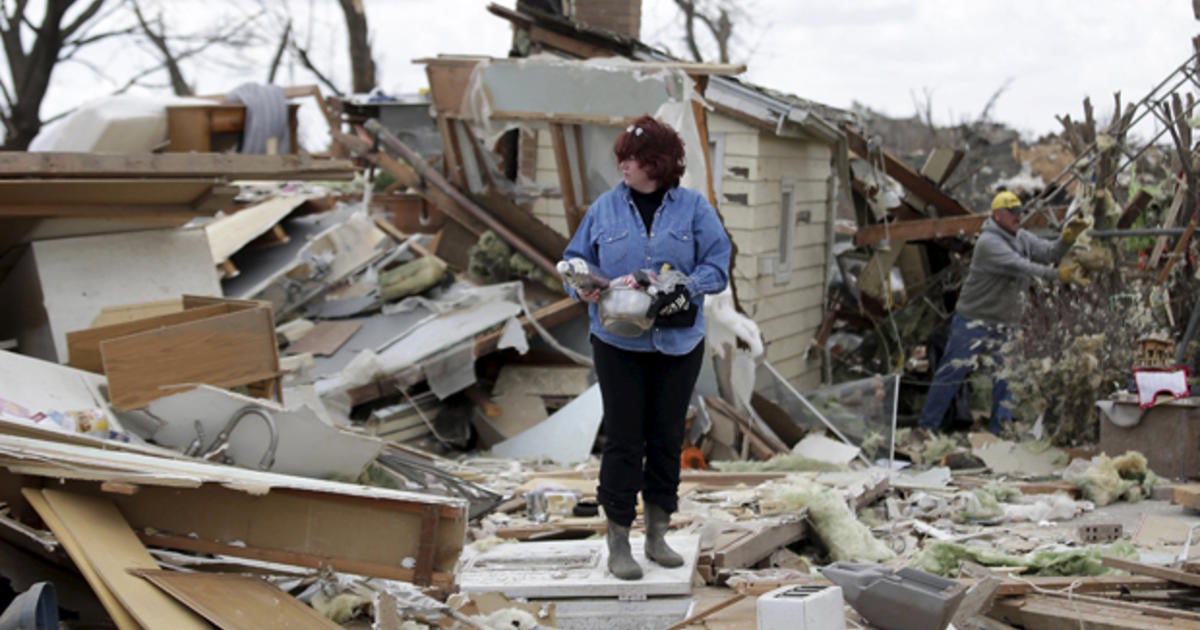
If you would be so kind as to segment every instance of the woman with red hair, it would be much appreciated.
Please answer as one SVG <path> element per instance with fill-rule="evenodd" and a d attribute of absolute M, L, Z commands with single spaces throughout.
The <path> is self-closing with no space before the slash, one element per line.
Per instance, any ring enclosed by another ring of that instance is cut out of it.
<path fill-rule="evenodd" d="M 598 274 L 611 279 L 668 267 L 683 274 L 685 280 L 655 297 L 646 316 L 654 323 L 639 336 L 621 336 L 604 328 L 597 313 L 601 289 L 567 289 L 575 297 L 589 303 L 591 343 L 603 404 L 603 431 L 606 438 L 601 461 L 598 497 L 607 517 L 608 568 L 617 578 L 639 580 L 643 571 L 630 554 L 629 529 L 636 515 L 637 492 L 642 492 L 646 525 L 645 556 L 666 568 L 681 566 L 684 560 L 664 541 L 671 515 L 676 509 L 686 412 L 704 355 L 704 295 L 721 292 L 728 283 L 731 243 L 715 210 L 701 193 L 678 186 L 684 171 L 684 149 L 680 137 L 670 126 L 644 115 L 620 134 L 613 149 L 623 181 L 599 197 L 589 209 L 564 252 L 565 260 L 581 259 Z"/>

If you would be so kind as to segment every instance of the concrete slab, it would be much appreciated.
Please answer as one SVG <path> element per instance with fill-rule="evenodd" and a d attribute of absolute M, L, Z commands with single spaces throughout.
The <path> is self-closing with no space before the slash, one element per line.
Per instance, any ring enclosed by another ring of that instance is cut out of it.
<path fill-rule="evenodd" d="M 643 567 L 644 577 L 638 581 L 620 580 L 607 572 L 607 548 L 604 540 L 531 542 L 501 545 L 485 551 L 464 550 L 456 580 L 461 592 L 498 592 L 508 597 L 567 598 L 590 597 L 613 597 L 638 601 L 650 597 L 689 594 L 699 548 L 699 535 L 668 535 L 668 543 L 685 558 L 684 566 L 672 569 L 664 568 L 646 559 L 643 550 L 643 538 L 631 539 L 634 559 Z"/>

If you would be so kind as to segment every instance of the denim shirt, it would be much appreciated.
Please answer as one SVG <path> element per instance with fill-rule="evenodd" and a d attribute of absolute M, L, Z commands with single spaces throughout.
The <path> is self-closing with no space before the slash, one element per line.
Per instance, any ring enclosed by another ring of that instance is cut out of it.
<path fill-rule="evenodd" d="M 586 260 L 590 267 L 609 278 L 616 278 L 641 269 L 658 270 L 665 262 L 688 276 L 687 288 L 700 311 L 694 325 L 687 328 L 662 328 L 655 326 L 639 337 L 622 337 L 611 334 L 600 325 L 596 303 L 589 304 L 590 332 L 605 343 L 626 350 L 682 355 L 691 351 L 703 340 L 705 327 L 703 309 L 704 295 L 723 291 L 729 279 L 729 268 L 732 247 L 724 228 L 715 211 L 704 196 L 692 190 L 677 187 L 666 191 L 662 205 L 656 210 L 649 234 L 624 182 L 598 197 L 589 209 L 564 252 L 564 259 L 577 257 Z M 567 291 L 577 300 L 577 293 L 567 286 Z"/>

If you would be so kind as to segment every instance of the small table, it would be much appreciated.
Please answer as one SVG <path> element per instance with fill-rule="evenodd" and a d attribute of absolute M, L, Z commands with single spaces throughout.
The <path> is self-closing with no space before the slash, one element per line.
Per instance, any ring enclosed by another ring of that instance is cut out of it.
<path fill-rule="evenodd" d="M 222 152 L 235 150 L 240 142 L 246 119 L 246 106 L 237 102 L 167 106 L 168 146 L 166 152 Z M 298 109 L 300 104 L 288 103 L 289 130 L 291 141 L 290 153 L 297 153 Z"/>

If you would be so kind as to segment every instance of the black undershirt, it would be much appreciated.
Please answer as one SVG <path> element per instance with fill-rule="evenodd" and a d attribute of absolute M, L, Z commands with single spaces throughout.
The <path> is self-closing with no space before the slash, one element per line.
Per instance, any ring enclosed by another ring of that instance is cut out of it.
<path fill-rule="evenodd" d="M 663 199 L 666 192 L 665 188 L 658 189 L 651 193 L 643 193 L 630 188 L 631 197 L 643 220 L 647 233 L 651 231 L 654 215 L 657 210 L 662 204 Z"/>

